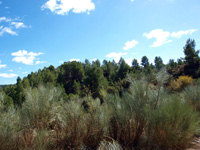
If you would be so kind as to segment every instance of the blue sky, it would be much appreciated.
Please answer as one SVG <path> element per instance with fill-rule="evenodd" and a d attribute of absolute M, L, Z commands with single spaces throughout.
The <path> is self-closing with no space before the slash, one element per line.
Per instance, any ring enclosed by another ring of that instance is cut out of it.
<path fill-rule="evenodd" d="M 142 56 L 147 56 L 152 63 L 156 55 L 161 57 L 166 64 L 170 58 L 177 60 L 177 58 L 184 57 L 183 48 L 188 38 L 196 39 L 196 49 L 200 49 L 200 22 L 199 18 L 200 14 L 200 0 L 27 0 L 0 0 L 0 84 L 11 84 L 15 83 L 18 76 L 22 78 L 28 74 L 46 66 L 53 65 L 56 67 L 66 61 L 78 60 L 83 62 L 86 58 L 91 61 L 96 59 L 103 60 L 119 60 L 122 56 L 130 65 L 133 58 L 141 60 Z"/>

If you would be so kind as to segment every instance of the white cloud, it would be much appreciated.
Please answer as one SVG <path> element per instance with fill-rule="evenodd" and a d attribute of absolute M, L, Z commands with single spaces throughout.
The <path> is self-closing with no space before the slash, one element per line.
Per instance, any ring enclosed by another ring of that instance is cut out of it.
<path fill-rule="evenodd" d="M 11 74 L 5 73 L 0 73 L 0 77 L 7 78 L 11 78 L 19 76 L 16 74 Z"/>
<path fill-rule="evenodd" d="M 131 0 L 131 2 L 134 2 L 136 0 Z"/>
<path fill-rule="evenodd" d="M 123 48 L 124 50 L 128 50 L 134 47 L 138 44 L 138 41 L 134 40 L 126 42 L 124 47 Z"/>
<path fill-rule="evenodd" d="M 12 56 L 19 56 L 19 57 L 27 55 L 30 56 L 38 56 L 43 54 L 45 53 L 38 52 L 40 53 L 29 52 L 29 53 L 25 50 L 20 50 L 17 52 L 12 53 Z"/>
<path fill-rule="evenodd" d="M 2 1 L 0 1 L 0 4 L 2 4 Z"/>
<path fill-rule="evenodd" d="M 45 61 L 36 61 L 35 65 L 36 63 L 36 65 L 39 64 L 48 63 Z"/>
<path fill-rule="evenodd" d="M 88 15 L 90 12 L 90 11 L 95 9 L 95 4 L 91 1 L 93 0 L 48 0 L 41 8 L 42 10 L 47 9 L 49 9 L 56 14 L 61 15 L 67 15 L 69 11 L 71 11 L 75 13 L 85 13 L 85 11 Z"/>
<path fill-rule="evenodd" d="M 16 56 L 12 59 L 12 61 L 25 64 L 28 65 L 33 65 L 34 63 L 35 58 L 36 60 L 36 56 L 38 56 L 44 54 L 40 52 L 38 53 L 29 52 L 29 53 L 25 50 L 20 50 L 17 52 L 11 53 L 12 56 Z"/>
<path fill-rule="evenodd" d="M 25 64 L 28 65 L 33 65 L 33 64 L 35 57 L 31 56 L 29 57 L 25 56 L 23 57 L 14 57 L 12 60 L 12 61 Z"/>
<path fill-rule="evenodd" d="M 114 62 L 119 62 L 120 58 L 121 57 L 125 55 L 127 55 L 127 53 L 120 53 L 122 52 L 118 53 L 113 52 L 108 54 L 104 57 L 111 58 L 112 58 L 116 61 Z"/>
<path fill-rule="evenodd" d="M 132 53 L 134 55 L 138 53 Z"/>
<path fill-rule="evenodd" d="M 30 27 L 32 26 L 27 26 L 22 22 L 18 20 L 22 20 L 18 17 L 17 17 L 13 19 L 12 19 L 5 17 L 0 17 L 0 24 L 1 22 L 5 22 L 7 23 L 3 26 L 0 26 L 0 36 L 2 36 L 6 33 L 8 33 L 8 34 L 17 36 L 18 35 L 16 31 L 14 31 L 20 28 L 23 28 Z M 18 22 L 15 22 L 16 21 Z"/>
<path fill-rule="evenodd" d="M 0 61 L 0 70 L 2 68 L 6 68 L 7 65 L 5 64 L 1 64 L 1 59 Z"/>
<path fill-rule="evenodd" d="M 152 47 L 158 47 L 166 43 L 173 42 L 170 40 L 168 40 L 169 35 L 170 37 L 170 32 L 165 31 L 167 32 L 165 32 L 161 29 L 156 29 L 154 30 L 153 30 L 149 33 L 144 33 L 143 36 L 147 37 L 149 39 L 155 38 L 157 40 L 153 43 Z"/>
<path fill-rule="evenodd" d="M 173 32 L 172 31 L 171 36 L 176 38 L 180 38 L 184 35 L 186 35 L 190 34 L 190 35 L 198 30 L 196 29 L 192 29 L 184 31 Z"/>
<path fill-rule="evenodd" d="M 11 20 L 11 19 L 4 17 L 0 17 L 0 22 L 5 21 L 6 22 L 10 22 Z"/>
<path fill-rule="evenodd" d="M 9 72 L 13 72 L 12 68 L 11 70 L 10 68 Z"/>
<path fill-rule="evenodd" d="M 2 28 L 2 27 L 1 25 L 2 30 L 1 28 L 0 35 L 1 36 L 5 33 L 6 33 L 17 36 L 18 34 L 10 28 L 6 27 Z"/>
<path fill-rule="evenodd" d="M 176 38 L 180 38 L 184 35 L 192 34 L 193 33 L 197 31 L 197 29 L 191 29 L 184 31 L 173 32 L 171 33 L 167 31 L 164 32 L 162 29 L 156 29 L 154 30 L 153 30 L 149 33 L 144 33 L 143 36 L 147 37 L 149 39 L 155 38 L 157 40 L 153 43 L 152 47 L 158 47 L 163 45 L 164 44 L 172 42 L 172 40 L 167 39 L 170 37 Z"/>
<path fill-rule="evenodd" d="M 80 59 L 71 59 L 69 60 L 70 62 L 75 61 L 80 61 Z"/>
<path fill-rule="evenodd" d="M 58 62 L 61 63 L 61 64 L 65 62 L 62 60 Z"/>
<path fill-rule="evenodd" d="M 2 68 L 6 68 L 7 65 L 5 64 L 0 64 L 0 70 Z"/>
<path fill-rule="evenodd" d="M 25 23 L 21 22 L 11 22 L 11 25 L 14 25 L 16 29 L 21 28 L 26 28 L 27 26 L 23 24 Z"/>

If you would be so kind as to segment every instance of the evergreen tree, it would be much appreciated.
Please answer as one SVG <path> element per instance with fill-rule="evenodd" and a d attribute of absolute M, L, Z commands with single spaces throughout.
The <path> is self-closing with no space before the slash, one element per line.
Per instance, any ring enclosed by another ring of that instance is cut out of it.
<path fill-rule="evenodd" d="M 144 68 L 148 67 L 149 65 L 149 61 L 147 57 L 148 56 L 143 56 L 141 60 L 141 64 L 143 67 Z"/>
<path fill-rule="evenodd" d="M 195 40 L 189 39 L 188 39 L 184 48 L 185 59 L 186 63 L 189 63 L 187 64 L 192 65 L 198 62 L 199 61 L 199 57 L 198 55 L 199 51 L 195 51 L 195 47 L 196 45 Z"/>
<path fill-rule="evenodd" d="M 129 71 L 130 69 L 129 65 L 127 64 L 123 58 L 121 58 L 119 62 L 119 67 L 118 76 L 120 79 L 124 79 Z"/>
<path fill-rule="evenodd" d="M 164 63 L 163 65 L 163 61 L 161 57 L 158 57 L 156 56 L 154 61 L 156 69 L 159 70 L 163 67 Z"/>
<path fill-rule="evenodd" d="M 199 51 L 196 51 L 195 48 L 196 45 L 194 40 L 188 39 L 184 48 L 185 60 L 185 61 L 187 64 L 185 67 L 185 74 L 188 75 L 193 76 L 195 78 L 199 77 L 200 73 L 199 75 L 198 71 L 200 64 L 200 60 L 198 55 Z"/>
<path fill-rule="evenodd" d="M 138 70 L 139 68 L 139 64 L 137 60 L 138 59 L 133 59 L 132 63 L 132 67 L 134 70 Z"/>

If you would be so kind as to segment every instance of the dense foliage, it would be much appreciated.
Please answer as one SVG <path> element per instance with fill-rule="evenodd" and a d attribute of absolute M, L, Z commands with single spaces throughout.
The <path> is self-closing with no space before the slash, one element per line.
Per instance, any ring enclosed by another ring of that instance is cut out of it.
<path fill-rule="evenodd" d="M 133 59 L 132 66 L 128 65 L 122 57 L 118 63 L 104 60 L 102 65 L 98 59 L 91 63 L 86 59 L 84 63 L 74 61 L 65 63 L 58 67 L 51 66 L 30 74 L 22 79 L 19 76 L 15 85 L 8 85 L 0 89 L 0 149 L 4 150 L 33 149 L 64 149 L 96 149 L 100 150 L 107 149 L 114 149 L 118 150 L 125 149 L 183 149 L 189 146 L 195 135 L 199 135 L 200 127 L 200 83 L 198 78 L 200 77 L 200 59 L 198 55 L 199 51 L 195 51 L 195 40 L 188 39 L 184 48 L 185 58 L 178 59 L 177 62 L 171 59 L 168 64 L 164 65 L 161 57 L 155 57 L 154 64 L 150 64 L 147 56 L 143 56 L 140 65 L 136 59 Z"/>

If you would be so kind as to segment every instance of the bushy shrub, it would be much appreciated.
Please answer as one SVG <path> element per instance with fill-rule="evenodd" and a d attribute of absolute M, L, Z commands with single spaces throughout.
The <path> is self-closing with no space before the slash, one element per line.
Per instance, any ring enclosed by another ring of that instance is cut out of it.
<path fill-rule="evenodd" d="M 121 99 L 119 96 L 114 96 L 110 95 L 107 101 L 110 101 L 109 105 L 110 105 L 113 112 L 113 116 L 111 120 L 110 127 L 110 136 L 115 140 L 119 142 L 122 146 L 123 147 L 129 149 L 136 147 L 140 144 L 141 138 L 144 133 L 146 125 L 148 120 L 147 120 L 149 113 L 149 109 L 150 105 L 149 100 L 149 96 L 148 94 L 150 89 L 149 88 L 148 84 L 145 80 L 142 80 L 138 81 L 131 81 L 131 88 L 129 92 L 124 92 Z"/>
<path fill-rule="evenodd" d="M 30 89 L 32 88 L 27 89 L 26 92 L 26 99 L 22 106 L 23 107 L 19 110 L 20 112 L 20 124 L 22 128 L 38 128 L 36 129 L 48 127 L 49 122 L 51 118 L 55 114 L 51 114 L 51 111 L 56 103 L 57 102 L 62 100 L 61 94 L 62 92 L 63 91 L 58 88 L 54 87 L 49 87 L 39 86 L 38 88 Z"/>
<path fill-rule="evenodd" d="M 90 97 L 87 97 L 83 99 L 77 97 L 76 99 L 71 100 L 68 102 L 64 104 L 64 111 L 61 112 L 61 117 L 63 121 L 64 119 L 63 135 L 64 135 L 62 139 L 60 139 L 60 143 L 58 146 L 65 149 L 71 149 L 75 148 L 76 149 L 80 149 L 84 147 L 88 149 L 97 149 L 98 146 L 103 139 L 103 138 L 107 131 L 109 120 L 109 111 L 107 106 L 106 105 L 102 105 L 101 106 L 99 98 L 95 100 Z M 84 104 L 88 106 L 86 110 L 83 104 Z"/>
<path fill-rule="evenodd" d="M 13 109 L 8 107 L 5 112 L 5 103 L 4 94 L 0 93 L 0 149 L 3 150 L 13 150 L 17 149 L 17 138 L 18 120 L 18 116 L 17 112 Z"/>
<path fill-rule="evenodd" d="M 179 77 L 176 81 L 172 81 L 170 84 L 169 88 L 172 90 L 176 91 L 180 91 L 187 86 L 194 84 L 193 83 L 193 78 L 189 76 L 179 76 Z"/>
<path fill-rule="evenodd" d="M 182 93 L 183 98 L 188 102 L 193 105 L 196 110 L 199 111 L 200 111 L 200 83 L 197 82 L 197 84 L 189 86 L 184 89 Z"/>
<path fill-rule="evenodd" d="M 113 111 L 113 117 L 110 124 L 110 136 L 121 144 L 123 148 L 128 149 L 136 148 L 139 149 L 143 148 L 146 149 L 169 149 L 186 148 L 191 141 L 195 134 L 199 132 L 199 127 L 200 119 L 197 112 L 186 102 L 182 101 L 181 96 L 177 95 L 178 96 L 170 95 L 164 87 L 165 82 L 166 83 L 168 76 L 161 75 L 163 74 L 158 72 L 155 77 L 157 84 L 155 86 L 150 84 L 143 79 L 135 81 L 131 77 L 129 80 L 131 84 L 129 92 L 124 92 L 122 98 L 118 96 L 110 96 L 110 105 Z"/>
<path fill-rule="evenodd" d="M 187 147 L 193 138 L 195 134 L 199 132 L 200 130 L 199 125 L 200 121 L 198 113 L 187 103 L 183 103 L 180 97 L 176 96 L 168 96 L 162 103 L 159 108 L 153 112 L 150 119 L 149 118 L 147 134 L 149 147 L 151 149 L 177 149 L 181 148 L 183 149 Z"/>
<path fill-rule="evenodd" d="M 23 149 L 30 149 L 53 150 L 57 149 L 62 150 L 68 149 L 87 150 L 99 150 L 146 149 L 173 149 L 186 148 L 194 135 L 199 133 L 199 128 L 200 121 L 199 114 L 195 111 L 200 109 L 200 105 L 199 101 L 200 93 L 200 84 L 192 85 L 184 89 L 183 92 L 176 95 L 169 94 L 165 86 L 169 76 L 164 69 L 154 75 L 153 80 L 155 84 L 150 84 L 147 79 L 142 77 L 136 80 L 129 76 L 126 80 L 129 85 L 129 89 L 121 89 L 120 95 L 110 95 L 103 91 L 98 91 L 102 94 L 103 104 L 99 98 L 95 99 L 88 97 L 81 98 L 75 95 L 67 100 L 63 100 L 64 95 L 62 88 L 51 86 L 41 86 L 31 89 L 26 89 L 26 94 L 25 101 L 21 107 L 14 109 L 5 103 L 5 95 L 0 93 L 0 149 L 16 150 Z M 183 85 L 185 85 L 192 82 L 184 82 Z M 192 108 L 195 106 L 196 110 Z"/>

